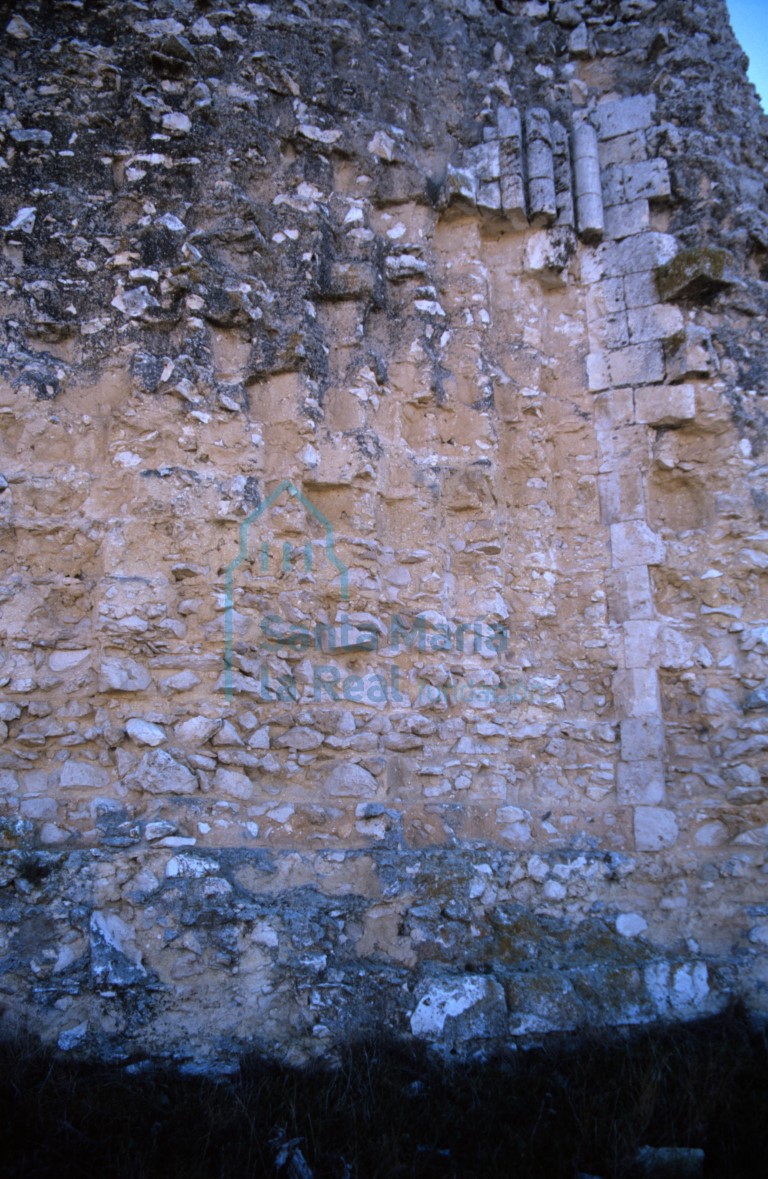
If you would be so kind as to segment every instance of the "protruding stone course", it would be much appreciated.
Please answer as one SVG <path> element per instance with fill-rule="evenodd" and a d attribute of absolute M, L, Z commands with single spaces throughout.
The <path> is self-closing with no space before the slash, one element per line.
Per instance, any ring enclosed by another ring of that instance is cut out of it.
<path fill-rule="evenodd" d="M 634 391 L 636 421 L 656 427 L 681 426 L 694 420 L 696 416 L 696 398 L 695 387 L 689 383 L 670 386 L 661 386 L 641 387 Z"/>
<path fill-rule="evenodd" d="M 664 300 L 699 299 L 730 285 L 733 280 L 729 271 L 731 256 L 723 249 L 701 246 L 680 251 L 675 257 L 659 266 L 656 272 L 656 280 L 660 296 Z"/>

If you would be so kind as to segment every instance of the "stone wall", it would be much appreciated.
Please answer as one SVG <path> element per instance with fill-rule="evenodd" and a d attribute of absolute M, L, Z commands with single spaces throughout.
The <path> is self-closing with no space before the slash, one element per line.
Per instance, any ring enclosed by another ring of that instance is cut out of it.
<path fill-rule="evenodd" d="M 0 754 L 0 1009 L 66 1049 L 129 1057 L 151 1052 L 221 1066 L 248 1045 L 300 1059 L 374 1027 L 418 1036 L 459 1051 L 587 1022 L 628 1023 L 713 1011 L 735 994 L 766 1009 L 768 534 L 765 524 L 766 128 L 721 2 L 352 2 L 113 5 L 72 1 L 9 12 L 3 68 L 0 419 L 3 437 Z"/>

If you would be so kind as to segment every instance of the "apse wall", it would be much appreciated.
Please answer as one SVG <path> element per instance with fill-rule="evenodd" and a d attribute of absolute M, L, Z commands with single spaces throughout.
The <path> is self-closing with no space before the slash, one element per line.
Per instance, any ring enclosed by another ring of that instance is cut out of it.
<path fill-rule="evenodd" d="M 26 5 L 7 23 L 3 64 L 0 414 L 2 445 L 0 1006 L 6 1027 L 25 1025 L 65 1050 L 128 1059 L 152 1053 L 219 1067 L 250 1046 L 300 1060 L 378 1028 L 468 1053 L 548 1030 L 693 1017 L 737 998 L 766 1009 L 768 533 L 765 523 L 766 128 L 721 0 L 705 3 L 328 2 L 214 6 L 168 3 Z"/>

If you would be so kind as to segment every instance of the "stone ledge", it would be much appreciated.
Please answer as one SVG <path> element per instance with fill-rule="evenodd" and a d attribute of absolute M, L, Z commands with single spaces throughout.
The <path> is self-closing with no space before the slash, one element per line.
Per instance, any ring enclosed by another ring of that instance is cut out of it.
<path fill-rule="evenodd" d="M 694 386 L 690 384 L 679 384 L 662 386 L 644 387 L 635 390 L 635 418 L 637 422 L 657 427 L 668 426 L 681 426 L 695 419 L 696 413 L 696 399 Z"/>

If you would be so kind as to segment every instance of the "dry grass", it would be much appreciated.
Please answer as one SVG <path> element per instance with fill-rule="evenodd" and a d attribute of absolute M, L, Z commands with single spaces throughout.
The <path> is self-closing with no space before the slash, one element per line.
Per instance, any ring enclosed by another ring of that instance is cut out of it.
<path fill-rule="evenodd" d="M 512 1052 L 483 1064 L 440 1062 L 419 1048 L 378 1041 L 350 1046 L 338 1067 L 298 1070 L 260 1059 L 244 1059 L 238 1076 L 218 1082 L 155 1068 L 131 1076 L 122 1067 L 73 1063 L 55 1058 L 35 1044 L 18 1040 L 0 1045 L 0 1171 L 6 1179 L 43 1176 L 119 1179 L 134 1177 L 250 1179 L 275 1175 L 276 1140 L 297 1138 L 316 1179 L 394 1179 L 398 1177 L 572 1179 L 580 1171 L 612 1179 L 630 1179 L 634 1154 L 641 1145 L 701 1147 L 707 1154 L 706 1176 L 734 1179 L 762 1174 L 768 1152 L 768 1040 L 739 1009 L 694 1025 L 550 1038 L 534 1048 Z"/>

